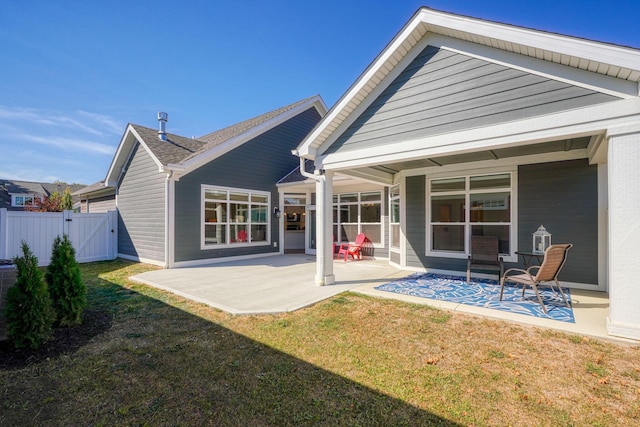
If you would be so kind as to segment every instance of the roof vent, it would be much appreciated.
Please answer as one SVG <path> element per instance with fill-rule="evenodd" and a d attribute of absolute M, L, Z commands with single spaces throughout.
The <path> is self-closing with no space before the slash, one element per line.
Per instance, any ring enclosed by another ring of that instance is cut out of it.
<path fill-rule="evenodd" d="M 165 141 L 167 140 L 166 129 L 166 123 L 168 120 L 168 114 L 165 112 L 158 112 L 157 119 L 158 117 L 159 125 L 158 136 L 161 140 Z"/>

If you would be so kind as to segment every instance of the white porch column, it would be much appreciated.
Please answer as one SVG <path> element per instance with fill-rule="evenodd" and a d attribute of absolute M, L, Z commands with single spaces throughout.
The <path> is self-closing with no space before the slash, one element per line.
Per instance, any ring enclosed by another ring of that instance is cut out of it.
<path fill-rule="evenodd" d="M 317 176 L 316 181 L 316 268 L 316 274 L 315 279 L 316 285 L 323 286 L 335 283 L 335 277 L 333 271 L 332 236 L 332 200 L 333 172 L 325 172 L 325 174 Z"/>
<path fill-rule="evenodd" d="M 612 129 L 607 132 L 608 142 L 608 203 L 609 209 L 608 282 L 610 307 L 607 327 L 609 334 L 634 339 L 640 339 L 640 285 L 639 281 L 640 263 L 640 184 L 640 125 L 636 124 L 631 126 Z"/>

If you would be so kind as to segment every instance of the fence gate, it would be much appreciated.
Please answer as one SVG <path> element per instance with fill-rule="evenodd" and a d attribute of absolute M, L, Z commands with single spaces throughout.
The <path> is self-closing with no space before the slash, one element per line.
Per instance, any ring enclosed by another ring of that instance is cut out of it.
<path fill-rule="evenodd" d="M 58 235 L 67 234 L 76 251 L 76 258 L 78 262 L 87 262 L 116 259 L 117 255 L 117 214 L 115 210 L 104 213 L 75 213 L 71 211 L 65 211 L 61 213 L 51 213 L 8 211 L 0 208 L 0 259 L 11 259 L 21 254 L 21 242 L 26 241 L 32 251 L 39 261 L 39 266 L 47 266 L 50 260 L 53 241 Z"/>

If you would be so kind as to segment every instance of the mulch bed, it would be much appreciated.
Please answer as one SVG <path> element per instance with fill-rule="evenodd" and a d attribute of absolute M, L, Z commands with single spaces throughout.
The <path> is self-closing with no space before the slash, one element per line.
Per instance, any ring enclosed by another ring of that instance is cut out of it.
<path fill-rule="evenodd" d="M 74 352 L 90 341 L 94 337 L 110 329 L 112 324 L 112 314 L 105 310 L 86 309 L 83 314 L 83 322 L 78 326 L 54 328 L 52 336 L 36 350 L 15 349 L 6 341 L 0 341 L 0 370 L 20 369 L 29 365 L 56 358 L 64 354 L 69 354 Z"/>

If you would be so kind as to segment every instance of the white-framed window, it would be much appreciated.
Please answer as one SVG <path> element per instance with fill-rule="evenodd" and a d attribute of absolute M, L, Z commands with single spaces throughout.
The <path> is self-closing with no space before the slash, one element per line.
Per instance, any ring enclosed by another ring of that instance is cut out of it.
<path fill-rule="evenodd" d="M 397 185 L 390 188 L 390 192 L 389 194 L 390 198 L 389 202 L 390 242 L 390 247 L 400 249 L 400 187 L 401 186 Z"/>
<path fill-rule="evenodd" d="M 257 245 L 270 244 L 270 193 L 259 191 L 202 185 L 202 248 L 228 246 Z"/>
<path fill-rule="evenodd" d="M 382 202 L 382 191 L 368 191 L 366 192 L 353 192 L 341 194 L 335 194 L 333 197 L 333 235 L 337 242 L 354 242 L 359 233 L 364 233 L 367 238 L 374 244 L 383 244 Z"/>
<path fill-rule="evenodd" d="M 12 207 L 23 207 L 34 200 L 34 196 L 32 195 L 12 195 Z"/>
<path fill-rule="evenodd" d="M 484 174 L 429 179 L 428 183 L 428 204 L 429 232 L 428 251 L 431 255 L 459 257 L 468 255 L 470 236 L 475 235 L 494 236 L 498 237 L 500 253 L 507 256 L 511 255 L 514 223 L 512 204 L 514 190 L 512 172 Z"/>

